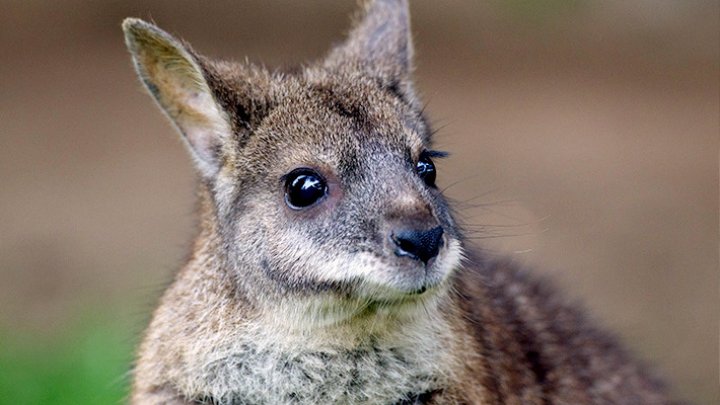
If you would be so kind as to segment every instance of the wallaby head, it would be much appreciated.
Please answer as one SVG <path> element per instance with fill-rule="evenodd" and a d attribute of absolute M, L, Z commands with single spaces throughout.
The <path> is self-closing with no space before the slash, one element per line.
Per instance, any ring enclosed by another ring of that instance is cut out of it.
<path fill-rule="evenodd" d="M 122 25 L 137 71 L 151 94 L 180 131 L 192 155 L 200 177 L 204 234 L 215 246 L 203 252 L 227 272 L 222 279 L 259 308 L 291 307 L 297 315 L 283 321 L 304 323 L 344 320 L 376 306 L 422 307 L 443 291 L 461 256 L 460 235 L 438 186 L 433 161 L 443 153 L 433 150 L 430 131 L 411 81 L 413 51 L 406 0 L 378 0 L 369 2 L 345 42 L 331 50 L 327 58 L 291 73 L 272 72 L 256 65 L 211 61 L 150 23 L 128 18 Z"/>

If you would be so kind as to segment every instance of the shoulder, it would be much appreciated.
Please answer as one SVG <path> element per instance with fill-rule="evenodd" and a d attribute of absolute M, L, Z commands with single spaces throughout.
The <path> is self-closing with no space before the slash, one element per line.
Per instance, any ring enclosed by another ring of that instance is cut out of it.
<path fill-rule="evenodd" d="M 472 257 L 463 269 L 458 272 L 454 281 L 454 289 L 458 294 L 458 305 L 469 322 L 476 338 L 482 340 L 488 368 L 499 374 L 509 370 L 512 378 L 499 384 L 512 387 L 511 391 L 576 403 L 653 403 L 662 404 L 671 403 L 666 397 L 661 383 L 641 362 L 633 358 L 622 346 L 617 338 L 600 326 L 600 322 L 590 317 L 580 303 L 570 300 L 556 288 L 550 280 L 532 273 L 528 269 L 509 260 L 490 261 Z"/>

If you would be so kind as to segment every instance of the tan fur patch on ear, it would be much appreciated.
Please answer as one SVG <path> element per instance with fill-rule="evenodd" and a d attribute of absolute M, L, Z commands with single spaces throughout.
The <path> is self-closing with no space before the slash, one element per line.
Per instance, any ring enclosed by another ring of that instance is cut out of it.
<path fill-rule="evenodd" d="M 179 41 L 150 23 L 138 19 L 128 18 L 122 23 L 127 45 L 132 54 L 136 69 L 147 88 L 168 116 L 183 134 L 195 156 L 199 167 L 206 174 L 212 175 L 217 169 L 216 153 L 224 138 L 230 134 L 229 119 L 216 102 L 196 58 Z"/>

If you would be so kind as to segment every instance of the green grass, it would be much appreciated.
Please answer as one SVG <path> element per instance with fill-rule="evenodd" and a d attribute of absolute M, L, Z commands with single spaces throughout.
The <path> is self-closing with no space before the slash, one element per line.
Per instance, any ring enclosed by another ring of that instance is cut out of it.
<path fill-rule="evenodd" d="M 133 346 L 133 332 L 124 322 L 95 319 L 78 323 L 65 331 L 47 336 L 40 336 L 36 333 L 12 333 L 7 330 L 0 330 L 0 404 L 22 404 L 26 405 L 41 404 L 115 404 L 124 403 L 127 394 L 128 374 Z"/>

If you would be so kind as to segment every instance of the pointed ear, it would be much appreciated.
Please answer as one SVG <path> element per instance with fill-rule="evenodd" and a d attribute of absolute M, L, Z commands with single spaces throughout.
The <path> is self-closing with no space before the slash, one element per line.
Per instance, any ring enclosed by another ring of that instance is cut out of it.
<path fill-rule="evenodd" d="M 122 25 L 127 46 L 131 53 L 136 70 L 149 92 L 183 135 L 192 153 L 197 166 L 204 177 L 213 177 L 220 167 L 219 155 L 223 144 L 232 135 L 231 126 L 226 113 L 216 101 L 202 69 L 200 59 L 173 37 L 152 24 L 133 18 L 126 18 Z"/>
<path fill-rule="evenodd" d="M 412 69 L 412 59 L 413 49 L 410 28 L 408 0 L 370 0 L 365 3 L 363 12 L 345 42 L 333 50 L 325 61 L 325 66 L 336 68 L 350 66 L 379 78 L 387 83 L 397 83 L 404 80 L 408 80 Z"/>

